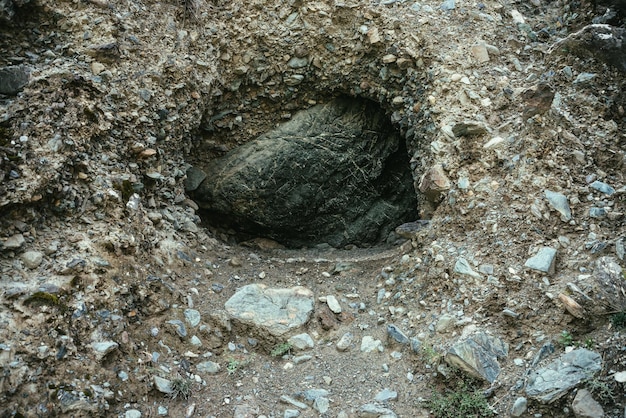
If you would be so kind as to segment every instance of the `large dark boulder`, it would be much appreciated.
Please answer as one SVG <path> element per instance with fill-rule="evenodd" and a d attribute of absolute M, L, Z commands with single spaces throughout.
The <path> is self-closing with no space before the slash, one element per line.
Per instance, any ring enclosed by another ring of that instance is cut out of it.
<path fill-rule="evenodd" d="M 352 243 L 357 245 L 382 241 L 397 225 L 416 218 L 416 197 L 406 151 L 400 138 L 379 106 L 374 102 L 352 98 L 341 98 L 298 113 L 288 122 L 216 160 L 205 169 L 207 177 L 193 194 L 200 206 L 209 211 L 204 217 L 217 217 L 243 232 L 270 237 L 290 245 L 298 246 L 325 242 L 337 247 Z"/>

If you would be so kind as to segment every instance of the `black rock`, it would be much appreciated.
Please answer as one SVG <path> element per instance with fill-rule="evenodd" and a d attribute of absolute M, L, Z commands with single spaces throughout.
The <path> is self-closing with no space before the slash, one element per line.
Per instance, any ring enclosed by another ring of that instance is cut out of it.
<path fill-rule="evenodd" d="M 341 98 L 324 105 L 319 105 L 298 113 L 292 120 L 227 154 L 203 169 L 208 176 L 193 194 L 198 204 L 208 211 L 204 218 L 215 216 L 241 232 L 269 237 L 290 245 L 306 245 L 325 242 L 337 247 L 349 244 L 359 244 L 383 241 L 397 225 L 416 218 L 417 203 L 407 153 L 403 143 L 380 107 L 373 102 L 354 98 Z"/>

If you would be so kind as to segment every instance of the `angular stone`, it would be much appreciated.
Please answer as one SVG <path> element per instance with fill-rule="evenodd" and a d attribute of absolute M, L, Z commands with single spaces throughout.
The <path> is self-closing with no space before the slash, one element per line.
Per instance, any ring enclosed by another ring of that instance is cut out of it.
<path fill-rule="evenodd" d="M 179 337 L 184 338 L 187 336 L 187 331 L 185 326 L 183 322 L 179 320 L 169 320 L 165 323 L 171 325 L 174 330 Z"/>
<path fill-rule="evenodd" d="M 101 361 L 107 355 L 119 347 L 118 343 L 111 341 L 102 341 L 100 342 L 95 342 L 91 344 L 96 356 L 97 361 Z"/>
<path fill-rule="evenodd" d="M 283 414 L 283 418 L 295 418 L 299 416 L 300 415 L 300 411 L 299 410 L 291 409 L 286 409 Z"/>
<path fill-rule="evenodd" d="M 602 369 L 602 359 L 600 354 L 586 349 L 580 348 L 564 354 L 558 359 L 554 361 L 544 368 L 532 372 L 528 379 L 525 392 L 528 396 L 542 403 L 550 403 L 558 399 L 582 381 L 591 377 Z"/>
<path fill-rule="evenodd" d="M 202 182 L 206 179 L 207 175 L 204 171 L 196 167 L 190 167 L 186 173 L 186 177 L 184 183 L 184 187 L 187 192 L 196 190 Z"/>
<path fill-rule="evenodd" d="M 9 66 L 0 68 L 0 94 L 9 95 L 15 95 L 21 91 L 28 82 L 30 73 L 26 67 L 22 66 Z"/>
<path fill-rule="evenodd" d="M 433 199 L 438 197 L 441 193 L 450 189 L 451 183 L 444 171 L 441 165 L 434 165 L 420 178 L 419 190 L 430 198 Z"/>
<path fill-rule="evenodd" d="M 386 388 L 379 392 L 378 392 L 374 399 L 374 401 L 379 402 L 383 402 L 393 401 L 397 399 L 398 395 L 399 394 L 395 391 Z"/>
<path fill-rule="evenodd" d="M 24 266 L 30 269 L 34 269 L 38 267 L 42 263 L 43 259 L 43 253 L 36 251 L 26 251 L 21 255 L 21 259 Z"/>
<path fill-rule="evenodd" d="M 304 410 L 308 409 L 308 405 L 305 404 L 287 395 L 283 395 L 280 397 L 280 401 L 284 403 L 292 405 L 296 407 Z"/>
<path fill-rule="evenodd" d="M 377 418 L 381 417 L 390 418 L 394 418 L 398 415 L 392 410 L 388 408 L 371 403 L 369 403 L 360 406 L 357 411 L 358 417 L 367 418 Z"/>
<path fill-rule="evenodd" d="M 130 409 L 125 412 L 124 418 L 141 418 L 142 416 L 141 412 L 139 410 L 135 409 Z"/>
<path fill-rule="evenodd" d="M 568 200 L 566 196 L 562 194 L 557 192 L 553 192 L 549 190 L 545 190 L 544 194 L 549 203 L 551 207 L 559 212 L 563 221 L 568 221 L 572 219 L 571 211 Z"/>
<path fill-rule="evenodd" d="M 493 384 L 500 372 L 500 366 L 497 360 L 508 356 L 508 344 L 496 337 L 490 336 L 482 332 L 479 332 L 467 340 L 459 342 L 453 345 L 446 354 L 445 359 L 448 364 L 459 368 L 470 375 L 487 381 Z"/>
<path fill-rule="evenodd" d="M 609 311 L 616 311 L 618 312 L 626 310 L 626 285 L 623 274 L 623 269 L 613 257 L 604 256 L 600 258 L 595 262 L 592 280 L 593 293 L 597 301 L 594 307 L 600 309 L 604 312 Z"/>
<path fill-rule="evenodd" d="M 473 270 L 466 259 L 460 257 L 456 262 L 454 267 L 454 271 L 457 273 L 470 276 L 474 278 L 480 279 L 481 275 Z"/>
<path fill-rule="evenodd" d="M 296 350 L 304 350 L 312 348 L 315 346 L 314 342 L 310 335 L 306 333 L 295 335 L 291 337 L 287 340 L 292 346 Z"/>
<path fill-rule="evenodd" d="M 322 389 L 312 388 L 299 393 L 298 392 L 298 396 L 306 400 L 307 401 L 312 402 L 316 400 L 317 398 L 322 397 L 328 397 L 329 393 L 329 391 L 325 389 Z"/>
<path fill-rule="evenodd" d="M 574 413 L 577 418 L 604 418 L 604 411 L 601 405 L 593 398 L 591 393 L 586 389 L 579 389 L 572 403 L 572 409 Z"/>
<path fill-rule="evenodd" d="M 195 327 L 198 326 L 201 320 L 201 316 L 199 312 L 197 310 L 193 309 L 186 309 L 184 312 L 184 316 L 187 321 L 191 327 Z"/>
<path fill-rule="evenodd" d="M 417 200 L 403 142 L 380 107 L 373 102 L 351 98 L 340 98 L 323 105 L 319 105 L 298 113 L 289 121 L 217 159 L 213 159 L 205 169 L 208 178 L 191 194 L 199 206 L 221 216 L 224 221 L 247 233 L 268 237 L 293 246 L 327 243 L 335 247 L 340 247 L 350 244 L 381 242 L 399 224 L 417 217 Z"/>
<path fill-rule="evenodd" d="M 297 58 L 299 57 L 293 57 L 288 61 L 287 65 L 291 68 L 297 69 L 298 68 L 303 68 L 307 66 L 309 62 L 308 58 L 306 57 Z"/>
<path fill-rule="evenodd" d="M 597 180 L 593 182 L 588 186 L 609 196 L 613 195 L 615 193 L 615 189 L 609 185 L 603 182 Z"/>
<path fill-rule="evenodd" d="M 2 243 L 3 245 L 3 249 L 8 250 L 13 250 L 21 248 L 24 244 L 25 240 L 22 234 L 17 234 L 10 237 Z"/>
<path fill-rule="evenodd" d="M 482 135 L 488 133 L 488 129 L 483 123 L 467 121 L 467 122 L 458 123 L 453 126 L 452 129 L 453 134 L 457 137 L 468 136 L 468 137 Z"/>
<path fill-rule="evenodd" d="M 218 363 L 211 361 L 207 361 L 199 363 L 196 366 L 197 371 L 203 373 L 211 374 L 215 374 L 219 372 L 221 368 L 221 367 Z"/>
<path fill-rule="evenodd" d="M 336 346 L 337 350 L 341 351 L 345 351 L 350 347 L 352 343 L 354 338 L 353 334 L 348 332 L 348 333 L 343 334 L 342 336 L 336 344 Z"/>
<path fill-rule="evenodd" d="M 512 417 L 519 417 L 523 415 L 526 411 L 528 402 L 527 403 L 527 398 L 523 397 L 518 397 L 515 401 L 511 409 L 510 413 Z"/>
<path fill-rule="evenodd" d="M 446 314 L 442 314 L 436 322 L 435 329 L 437 332 L 442 333 L 447 332 L 452 326 L 454 322 L 454 318 L 450 315 Z"/>
<path fill-rule="evenodd" d="M 328 410 L 330 406 L 330 402 L 328 398 L 322 396 L 317 398 L 316 398 L 313 404 L 313 408 L 321 414 L 325 414 Z"/>
<path fill-rule="evenodd" d="M 169 380 L 156 375 L 154 376 L 153 377 L 153 382 L 156 389 L 160 392 L 166 394 L 170 394 L 174 393 L 174 389 L 172 387 L 172 382 Z"/>
<path fill-rule="evenodd" d="M 338 314 L 342 312 L 342 309 L 338 301 L 335 296 L 329 294 L 326 298 L 326 302 L 330 310 L 335 313 Z"/>
<path fill-rule="evenodd" d="M 361 349 L 360 347 L 361 352 L 367 353 L 378 350 L 376 351 L 382 352 L 383 350 L 382 342 L 380 340 L 376 340 L 371 336 L 364 336 L 361 343 Z"/>
<path fill-rule="evenodd" d="M 288 333 L 301 327 L 308 322 L 313 311 L 314 303 L 312 290 L 299 286 L 291 288 L 270 288 L 262 284 L 250 284 L 239 289 L 225 304 L 226 310 L 235 322 L 254 328 L 257 334 L 254 338 L 265 338 L 275 341 L 277 337 L 281 337 Z"/>
<path fill-rule="evenodd" d="M 409 339 L 400 328 L 393 324 L 389 324 L 388 326 L 387 324 L 387 334 L 390 338 L 398 343 L 403 344 L 409 344 Z"/>
<path fill-rule="evenodd" d="M 542 272 L 550 274 L 554 274 L 555 270 L 555 262 L 557 250 L 549 247 L 542 247 L 537 253 L 537 254 L 527 260 L 524 265 L 529 268 Z"/>

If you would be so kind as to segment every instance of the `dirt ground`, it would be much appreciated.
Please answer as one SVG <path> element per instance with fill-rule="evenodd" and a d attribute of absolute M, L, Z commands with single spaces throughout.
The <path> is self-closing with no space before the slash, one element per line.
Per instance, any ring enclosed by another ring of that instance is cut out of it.
<path fill-rule="evenodd" d="M 0 66 L 23 65 L 30 69 L 30 81 L 17 96 L 0 96 L 0 290 L 0 408 L 2 417 L 74 416 L 283 417 L 298 409 L 300 417 L 393 416 L 361 410 L 385 387 L 397 392 L 397 399 L 379 403 L 400 417 L 432 416 L 425 401 L 436 391 L 454 391 L 463 374 L 447 369 L 442 355 L 465 333 L 478 328 L 507 342 L 510 353 L 495 384 L 472 381 L 498 416 L 507 416 L 519 396 L 533 357 L 550 340 L 556 349 L 544 361 L 553 360 L 569 346 L 584 346 L 603 355 L 603 371 L 578 387 L 589 389 L 608 417 L 625 417 L 626 387 L 614 375 L 626 371 L 626 336 L 611 318 L 626 306 L 604 306 L 592 281 L 598 258 L 607 256 L 624 268 L 626 140 L 624 134 L 623 72 L 582 48 L 553 46 L 604 14 L 604 7 L 583 2 L 541 1 L 279 1 L 38 1 L 25 5 L 11 21 L 0 25 Z M 184 191 L 186 169 L 215 158 L 271 129 L 298 111 L 340 95 L 358 96 L 377 101 L 406 140 L 422 217 L 431 223 L 414 238 L 362 248 L 334 249 L 312 243 L 309 248 L 287 249 L 263 237 L 243 237 L 202 216 Z M 313 348 L 276 357 L 255 332 L 232 326 L 223 305 L 242 286 L 253 282 L 273 287 L 305 286 L 315 293 L 315 313 L 303 330 L 316 342 Z M 571 416 L 574 390 L 548 406 L 530 399 L 524 416 Z M 280 399 L 311 389 L 328 390 L 328 413 L 308 402 L 306 410 Z M 557 249 L 555 273 L 540 273 L 524 265 L 543 246 Z M 392 342 L 386 330 L 391 323 L 423 343 L 419 350 Z M 565 195 L 573 216 L 565 220 L 545 198 L 546 189 Z M 202 321 L 182 337 L 174 320 L 185 322 L 185 309 L 197 309 Z M 155 389 L 154 375 L 185 385 L 174 398 Z M 383 352 L 362 353 L 359 346 L 364 335 L 383 341 Z M 573 298 L 584 310 L 578 317 L 564 307 L 560 294 Z M 344 311 L 335 315 L 319 297 L 336 295 Z M 197 365 L 210 360 L 221 366 L 215 374 L 198 371 Z M 454 267 L 462 257 L 478 275 L 460 274 Z M 335 344 L 349 331 L 355 342 L 344 352 Z M 597 180 L 613 187 L 614 194 L 602 193 L 590 185 Z M 99 353 L 93 344 L 115 342 L 116 346 Z M 305 66 L 291 64 L 293 58 L 307 58 Z M 445 178 L 432 178 L 437 166 Z M 606 22 L 621 25 L 619 16 Z"/>

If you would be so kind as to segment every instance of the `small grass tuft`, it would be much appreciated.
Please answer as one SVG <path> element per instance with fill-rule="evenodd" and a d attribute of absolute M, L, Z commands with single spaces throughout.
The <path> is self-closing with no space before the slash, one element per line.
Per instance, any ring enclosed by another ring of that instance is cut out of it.
<path fill-rule="evenodd" d="M 189 379 L 181 378 L 177 378 L 172 381 L 171 385 L 172 391 L 171 395 L 170 395 L 172 399 L 176 399 L 179 396 L 184 399 L 188 399 L 191 393 L 191 387 L 192 383 Z"/>
<path fill-rule="evenodd" d="M 456 391 L 450 391 L 445 395 L 437 392 L 433 393 L 431 397 L 427 400 L 427 406 L 435 418 L 457 418 L 461 417 L 468 418 L 491 417 L 496 415 L 481 392 L 477 390 L 472 390 L 464 381 L 459 381 Z"/>
<path fill-rule="evenodd" d="M 293 346 L 292 344 L 288 343 L 280 343 L 282 344 L 277 344 L 271 351 L 271 356 L 276 357 L 280 357 L 290 352 Z"/>
<path fill-rule="evenodd" d="M 612 325 L 616 328 L 619 329 L 626 328 L 626 310 L 617 313 L 611 316 L 610 320 Z"/>
<path fill-rule="evenodd" d="M 572 346 L 573 342 L 573 337 L 571 333 L 567 331 L 563 330 L 565 331 L 562 331 L 559 337 L 557 343 L 565 347 L 570 346 Z"/>
<path fill-rule="evenodd" d="M 231 357 L 228 361 L 226 368 L 228 375 L 232 375 L 237 372 L 242 370 L 242 369 L 253 362 L 254 358 L 254 354 L 253 354 L 247 358 L 240 359 Z"/>

